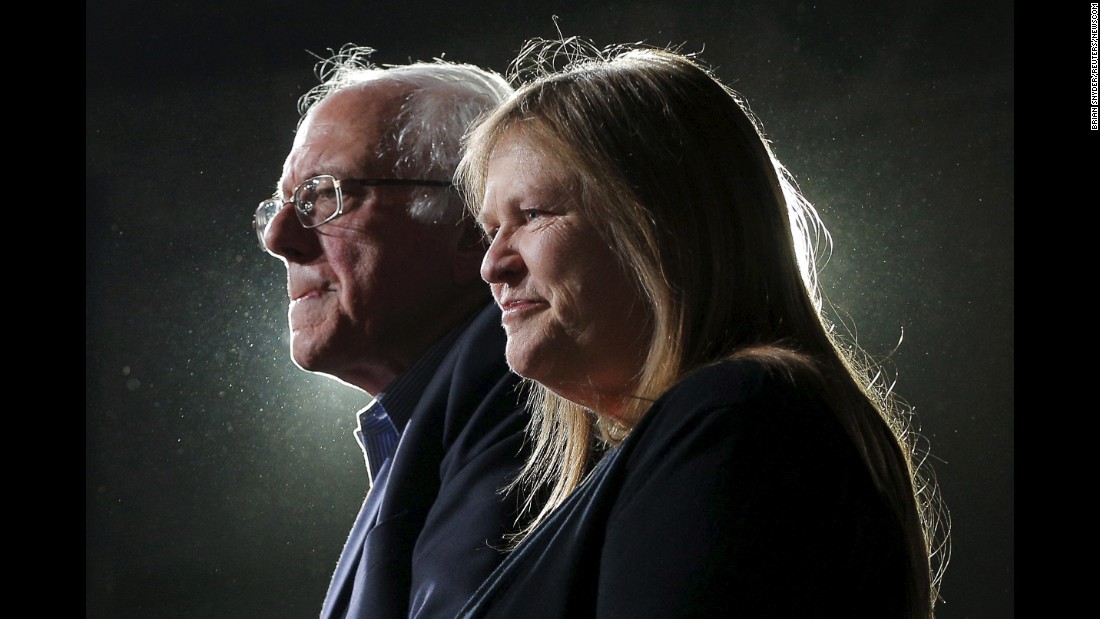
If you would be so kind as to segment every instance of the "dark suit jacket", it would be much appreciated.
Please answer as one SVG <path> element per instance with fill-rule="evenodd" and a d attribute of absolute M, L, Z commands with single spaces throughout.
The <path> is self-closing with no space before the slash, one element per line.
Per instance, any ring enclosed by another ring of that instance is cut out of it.
<path fill-rule="evenodd" d="M 460 615 L 464 617 L 571 618 L 781 617 L 785 618 L 834 617 L 880 619 L 900 616 L 904 603 L 904 555 L 900 526 L 876 491 L 864 464 L 835 418 L 813 389 L 796 383 L 789 374 L 773 373 L 756 361 L 734 361 L 700 370 L 661 397 L 628 438 L 601 461 L 589 479 L 493 573 Z"/>
<path fill-rule="evenodd" d="M 494 304 L 481 311 L 458 338 L 421 397 L 405 429 L 393 458 L 383 467 L 356 520 L 334 574 L 321 615 L 324 619 L 346 617 L 381 619 L 404 617 L 451 617 L 504 556 L 498 549 L 513 522 L 517 501 L 501 497 L 497 491 L 512 478 L 522 463 L 521 447 L 526 420 L 517 402 L 517 377 L 508 370 L 503 354 L 505 339 L 498 310 Z"/>

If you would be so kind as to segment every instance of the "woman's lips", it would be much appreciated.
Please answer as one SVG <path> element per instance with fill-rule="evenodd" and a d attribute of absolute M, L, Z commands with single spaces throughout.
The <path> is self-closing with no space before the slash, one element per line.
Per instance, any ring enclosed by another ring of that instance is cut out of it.
<path fill-rule="evenodd" d="M 499 303 L 503 316 L 503 320 L 507 320 L 514 317 L 518 317 L 535 310 L 545 305 L 544 301 L 537 299 L 512 299 L 503 301 Z"/>

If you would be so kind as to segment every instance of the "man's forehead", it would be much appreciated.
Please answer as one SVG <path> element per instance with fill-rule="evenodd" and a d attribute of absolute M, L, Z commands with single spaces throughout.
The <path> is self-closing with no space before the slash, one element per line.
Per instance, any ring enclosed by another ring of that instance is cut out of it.
<path fill-rule="evenodd" d="M 391 80 L 375 80 L 346 87 L 332 93 L 314 105 L 307 114 L 306 120 L 322 118 L 331 122 L 369 122 L 384 121 L 386 125 L 399 113 L 401 102 L 405 99 L 407 88 Z"/>
<path fill-rule="evenodd" d="M 336 92 L 316 104 L 309 110 L 296 135 L 290 152 L 284 164 L 283 174 L 280 184 L 283 190 L 288 190 L 306 178 L 318 174 L 331 174 L 341 176 L 382 173 L 368 168 L 386 168 L 388 164 L 383 149 L 387 133 L 391 131 L 402 100 L 400 90 L 378 81 L 350 87 Z"/>

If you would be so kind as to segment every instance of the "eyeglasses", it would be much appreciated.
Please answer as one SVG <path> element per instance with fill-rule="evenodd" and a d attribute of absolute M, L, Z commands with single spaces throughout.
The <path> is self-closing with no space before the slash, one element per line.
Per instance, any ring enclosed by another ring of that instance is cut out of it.
<path fill-rule="evenodd" d="M 267 249 L 265 237 L 269 226 L 282 209 L 288 204 L 293 203 L 299 221 L 304 228 L 309 229 L 315 228 L 327 223 L 344 214 L 343 184 L 353 184 L 363 186 L 423 186 L 446 187 L 451 185 L 451 181 L 411 179 L 337 179 L 333 176 L 325 174 L 312 177 L 304 181 L 294 189 L 291 200 L 286 202 L 274 197 L 261 202 L 255 212 L 253 226 L 262 249 Z"/>

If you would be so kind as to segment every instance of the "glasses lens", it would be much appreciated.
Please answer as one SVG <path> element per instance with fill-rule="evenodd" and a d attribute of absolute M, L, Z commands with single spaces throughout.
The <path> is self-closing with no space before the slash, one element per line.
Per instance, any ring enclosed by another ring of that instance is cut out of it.
<path fill-rule="evenodd" d="M 253 225 L 261 247 L 266 249 L 265 238 L 267 230 L 273 220 L 281 209 L 283 205 L 281 201 L 274 199 L 269 199 L 260 203 L 255 213 Z"/>
<path fill-rule="evenodd" d="M 302 225 L 307 228 L 316 227 L 330 220 L 340 213 L 342 196 L 334 178 L 329 175 L 321 175 L 307 180 L 297 188 L 294 197 L 297 212 Z"/>

